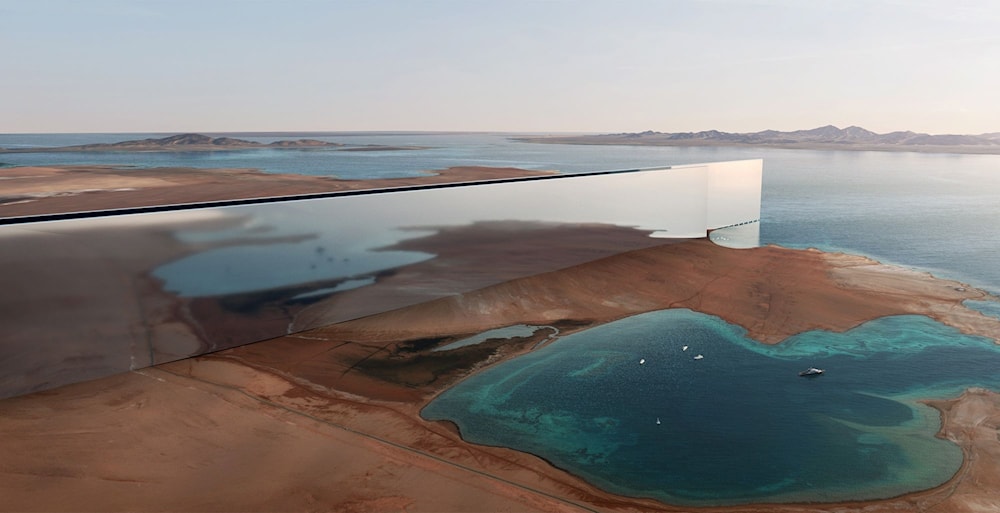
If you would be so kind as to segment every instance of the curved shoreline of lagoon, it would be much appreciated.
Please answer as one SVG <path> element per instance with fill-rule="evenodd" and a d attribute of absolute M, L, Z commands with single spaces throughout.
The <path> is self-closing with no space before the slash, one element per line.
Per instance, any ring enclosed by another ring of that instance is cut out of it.
<path fill-rule="evenodd" d="M 911 298 L 904 302 L 917 304 L 933 296 L 937 297 L 936 301 L 944 300 L 948 305 L 952 303 L 951 294 L 972 294 L 995 303 L 995 298 L 964 284 L 938 279 L 928 274 L 881 264 L 868 258 L 842 254 L 828 254 L 813 250 L 799 250 L 776 247 L 766 247 L 752 250 L 728 250 L 730 255 L 737 253 L 745 255 L 750 259 L 746 264 L 753 268 L 760 264 L 749 264 L 750 261 L 759 262 L 762 254 L 776 253 L 773 258 L 785 258 L 785 264 L 800 265 L 799 259 L 805 257 L 809 260 L 816 258 L 820 267 L 829 266 L 828 275 L 822 279 L 839 284 L 836 288 L 852 290 L 856 287 L 868 298 L 847 310 L 856 312 L 848 315 L 862 315 L 863 326 L 888 322 L 892 330 L 891 323 L 918 317 L 904 307 L 894 314 L 881 314 L 891 320 L 885 322 L 881 316 L 870 317 L 862 313 L 873 307 L 875 313 L 882 307 L 875 307 L 878 302 L 870 303 L 874 297 L 882 295 L 897 297 L 901 293 Z M 934 475 L 924 479 L 923 484 L 915 486 L 911 484 L 893 489 L 883 489 L 862 497 L 852 489 L 848 493 L 835 496 L 827 496 L 822 498 L 791 495 L 786 495 L 782 498 L 772 496 L 756 498 L 748 502 L 717 501 L 709 504 L 719 505 L 736 504 L 758 505 L 779 502 L 790 504 L 820 501 L 831 507 L 838 504 L 867 504 L 897 500 L 910 500 L 916 497 L 935 496 L 959 484 L 959 476 L 967 471 L 970 462 L 962 460 L 961 451 L 967 449 L 964 444 L 962 448 L 950 442 L 943 442 L 938 432 L 944 411 L 938 412 L 925 405 L 932 403 L 941 404 L 954 402 L 959 400 L 941 401 L 925 401 L 926 398 L 956 397 L 969 383 L 952 384 L 944 388 L 919 390 L 900 398 L 908 404 L 904 407 L 919 425 L 923 421 L 924 427 L 922 436 L 925 442 L 936 444 L 951 454 L 945 458 L 952 463 L 944 471 L 940 471 L 940 465 L 928 466 L 939 471 Z M 802 293 L 817 293 L 819 305 L 805 310 L 814 314 L 811 322 L 793 323 L 799 326 L 808 325 L 831 326 L 836 331 L 847 329 L 847 333 L 855 332 L 861 328 L 850 329 L 850 323 L 846 326 L 841 325 L 848 319 L 836 319 L 845 313 L 833 313 L 823 309 L 821 304 L 825 301 L 844 302 L 824 293 L 825 285 L 817 282 L 818 289 L 810 290 L 810 284 L 798 283 L 787 289 L 790 284 L 785 284 L 782 276 L 775 276 L 776 283 L 774 289 L 787 293 L 791 293 L 793 298 Z M 976 324 L 982 316 L 977 312 L 971 315 L 975 322 L 970 322 L 969 316 L 956 315 L 953 307 L 941 308 L 933 307 L 932 303 L 922 303 L 917 310 L 926 309 L 927 313 L 949 310 L 951 314 L 938 317 L 938 313 L 934 314 L 939 321 L 949 323 L 951 327 L 945 326 L 927 317 L 919 316 L 926 323 L 930 323 L 948 331 L 950 336 L 966 337 L 958 333 L 958 328 L 967 333 L 995 333 L 995 329 Z M 571 474 L 584 477 L 588 482 L 596 483 L 606 490 L 634 497 L 647 497 L 654 495 L 642 490 L 623 490 L 593 477 L 538 451 L 528 450 L 532 454 L 536 454 L 556 467 Z M 754 328 L 756 340 L 745 339 L 748 347 L 764 348 L 762 350 L 779 350 L 786 347 L 798 346 L 800 350 L 803 342 L 786 344 L 778 343 L 786 337 Z M 972 344 L 992 349 L 996 346 L 985 339 L 975 337 L 967 338 L 978 340 Z M 474 443 L 482 443 L 468 436 L 468 427 L 459 429 L 463 438 Z M 705 298 L 696 300 L 692 299 L 688 303 L 702 304 L 710 311 L 718 307 L 708 306 L 715 303 L 702 303 Z M 451 389 L 463 386 L 466 380 L 474 379 L 484 371 L 478 371 Z M 739 323 L 754 327 L 754 322 L 744 318 Z M 684 505 L 691 503 L 667 499 L 667 503 Z M 693 241 L 682 246 L 690 248 L 702 243 Z M 700 297 L 712 294 L 708 291 L 703 289 L 697 294 Z M 906 340 L 895 340 L 895 344 L 909 345 Z M 867 435 L 869 441 L 878 440 L 878 435 Z M 894 308 L 899 308 L 902 304 L 893 298 Z M 730 299 L 740 304 L 738 293 Z M 804 281 L 812 283 L 815 278 L 803 277 Z M 660 251 L 654 249 L 638 252 L 645 253 Z M 928 428 L 927 419 L 931 419 L 934 423 Z M 722 258 L 722 267 L 726 267 L 725 258 Z M 494 442 L 486 441 L 490 445 L 499 445 Z M 524 447 L 514 447 L 518 450 L 524 451 Z M 669 266 L 665 261 L 660 266 Z M 751 283 L 746 287 L 757 287 Z M 666 500 L 661 495 L 658 500 Z M 802 281 L 793 278 L 792 282 Z M 780 266 L 787 272 L 786 266 Z M 892 342 L 886 347 L 893 347 Z M 905 434 L 898 437 L 905 438 Z"/>
<path fill-rule="evenodd" d="M 463 438 L 471 443 L 508 447 L 538 455 L 559 468 L 617 494 L 634 497 L 652 497 L 669 504 L 704 507 L 762 503 L 836 502 L 881 500 L 931 489 L 948 482 L 962 466 L 961 448 L 938 438 L 940 415 L 910 397 L 940 398 L 970 386 L 1000 387 L 1000 379 L 988 380 L 989 371 L 1000 361 L 1000 347 L 980 338 L 963 336 L 927 318 L 915 319 L 927 345 L 910 346 L 901 338 L 867 353 L 824 357 L 781 354 L 782 344 L 768 347 L 744 338 L 745 332 L 717 318 L 682 310 L 668 310 L 643 314 L 569 335 L 536 351 L 478 372 L 438 396 L 420 412 L 426 420 L 448 420 L 458 425 Z M 897 387 L 900 374 L 874 372 L 901 349 L 913 349 L 907 371 L 943 368 L 942 359 L 955 349 L 974 348 L 970 361 L 982 363 L 982 378 L 967 378 L 954 388 L 946 375 L 943 385 Z M 871 322 L 851 332 L 827 335 L 845 340 L 830 345 L 846 345 L 893 332 L 908 319 L 897 318 Z M 796 370 L 811 363 L 826 367 L 827 374 L 815 379 L 799 378 Z M 681 340 L 665 340 L 661 322 L 680 324 Z M 928 347 L 940 349 L 932 339 L 957 336 L 947 351 L 926 351 Z M 746 343 L 773 350 L 771 356 L 748 350 Z M 845 393 L 862 384 L 870 388 Z M 693 360 L 695 350 L 706 358 Z M 818 331 L 802 335 L 816 338 Z"/>

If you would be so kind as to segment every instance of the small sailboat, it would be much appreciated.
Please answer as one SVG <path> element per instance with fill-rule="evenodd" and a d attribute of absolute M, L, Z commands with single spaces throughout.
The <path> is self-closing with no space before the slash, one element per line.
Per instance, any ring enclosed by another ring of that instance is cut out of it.
<path fill-rule="evenodd" d="M 640 366 L 641 365 L 644 365 L 645 361 L 644 357 L 643 359 L 642 357 L 639 361 Z"/>
<path fill-rule="evenodd" d="M 695 356 L 692 358 L 695 360 L 700 360 L 704 358 L 705 357 L 701 354 L 699 354 Z"/>
<path fill-rule="evenodd" d="M 657 417 L 656 422 L 657 425 L 660 425 L 661 423 L 660 419 L 658 418 L 660 417 Z"/>
<path fill-rule="evenodd" d="M 683 347 L 682 345 L 682 351 L 687 351 L 688 347 L 689 347 L 688 345 L 684 345 Z"/>

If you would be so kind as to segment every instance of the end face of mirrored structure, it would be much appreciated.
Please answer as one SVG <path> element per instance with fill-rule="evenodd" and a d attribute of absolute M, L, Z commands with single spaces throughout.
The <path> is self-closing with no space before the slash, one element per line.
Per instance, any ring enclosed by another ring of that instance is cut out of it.
<path fill-rule="evenodd" d="M 0 226 L 0 273 L 5 290 L 0 298 L 0 352 L 0 397 L 13 396 L 177 360 L 406 307 L 677 240 L 708 237 L 722 245 L 745 248 L 757 245 L 763 161 L 750 160 L 646 169 L 549 176 L 333 194 L 326 197 L 136 213 L 34 221 Z"/>

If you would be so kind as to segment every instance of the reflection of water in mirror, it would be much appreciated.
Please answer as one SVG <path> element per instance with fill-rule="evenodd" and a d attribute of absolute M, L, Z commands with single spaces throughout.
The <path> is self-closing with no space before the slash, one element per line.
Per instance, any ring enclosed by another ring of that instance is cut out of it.
<path fill-rule="evenodd" d="M 359 220 L 345 215 L 325 218 L 299 211 L 294 205 L 278 204 L 265 207 L 240 207 L 252 221 L 243 225 L 242 229 L 231 228 L 215 233 L 199 230 L 195 232 L 177 231 L 182 240 L 198 239 L 197 245 L 217 246 L 160 266 L 153 274 L 164 280 L 166 289 L 184 296 L 204 296 L 244 292 L 318 281 L 346 279 L 358 286 L 372 283 L 371 273 L 425 260 L 434 256 L 423 252 L 378 249 L 404 239 L 422 236 L 433 232 L 426 230 L 403 230 L 373 223 L 367 231 Z M 347 290 L 342 284 L 329 292 Z"/>
<path fill-rule="evenodd" d="M 215 246 L 159 267 L 154 274 L 164 280 L 166 289 L 184 296 L 203 296 L 253 291 L 325 280 L 366 280 L 374 273 L 432 258 L 428 253 L 390 249 L 399 241 L 425 236 L 442 227 L 469 226 L 479 222 L 503 220 L 574 225 L 603 224 L 634 228 L 661 237 L 701 237 L 706 233 L 709 193 L 705 191 L 711 165 L 604 174 L 566 176 L 459 187 L 437 187 L 217 209 L 241 222 L 217 231 L 178 229 L 177 238 L 198 246 Z M 714 216 L 730 222 L 756 219 L 759 214 L 759 160 L 727 166 L 724 173 L 750 175 L 745 187 L 724 194 L 749 197 L 742 202 L 719 201 Z"/>

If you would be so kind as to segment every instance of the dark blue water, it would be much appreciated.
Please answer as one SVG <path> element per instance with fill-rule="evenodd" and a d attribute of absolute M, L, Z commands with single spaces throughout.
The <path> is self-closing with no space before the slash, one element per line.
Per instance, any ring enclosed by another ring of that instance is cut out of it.
<path fill-rule="evenodd" d="M 911 316 L 881 319 L 844 334 L 812 332 L 773 348 L 745 339 L 743 330 L 712 317 L 685 310 L 670 310 L 641 315 L 569 336 L 535 352 L 478 373 L 434 400 L 422 413 L 426 419 L 452 419 L 471 442 L 525 449 L 612 491 L 692 506 L 767 501 L 828 501 L 887 497 L 940 484 L 954 473 L 962 460 L 959 448 L 934 436 L 939 424 L 936 412 L 913 399 L 952 396 L 968 385 L 1000 387 L 1000 349 L 990 341 L 962 335 L 925 317 Z M 801 378 L 797 372 L 811 366 L 823 368 L 827 373 L 816 378 Z"/>

